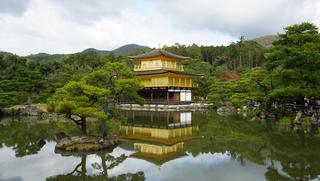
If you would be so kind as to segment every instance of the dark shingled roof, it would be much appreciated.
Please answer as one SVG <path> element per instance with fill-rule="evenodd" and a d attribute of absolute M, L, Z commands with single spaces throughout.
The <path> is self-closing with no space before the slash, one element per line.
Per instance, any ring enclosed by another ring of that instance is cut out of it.
<path fill-rule="evenodd" d="M 148 75 L 159 74 L 170 73 L 181 74 L 188 75 L 199 76 L 203 76 L 204 74 L 195 73 L 187 72 L 176 71 L 170 70 L 166 70 L 161 69 L 157 70 L 153 70 L 141 71 L 136 71 L 135 73 L 137 76 L 142 75 Z"/>
<path fill-rule="evenodd" d="M 161 49 L 155 49 L 157 50 L 153 50 L 147 53 L 137 55 L 133 56 L 128 56 L 129 58 L 134 59 L 153 58 L 151 57 L 161 56 L 161 55 L 166 57 L 178 59 L 188 59 L 191 57 L 187 57 L 179 55 L 174 54 Z"/>

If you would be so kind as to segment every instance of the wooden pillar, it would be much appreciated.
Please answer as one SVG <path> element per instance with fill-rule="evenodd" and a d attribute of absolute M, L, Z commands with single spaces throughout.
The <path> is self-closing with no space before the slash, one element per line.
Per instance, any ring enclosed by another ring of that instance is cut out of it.
<path fill-rule="evenodd" d="M 168 118 L 166 119 L 167 123 L 167 127 L 166 127 L 168 130 L 169 126 L 169 113 L 168 111 L 166 117 Z"/>
<path fill-rule="evenodd" d="M 151 112 L 151 125 L 150 123 L 151 127 L 154 127 L 153 122 L 153 114 Z"/>
<path fill-rule="evenodd" d="M 169 105 L 169 90 L 167 90 L 167 102 Z"/>
<path fill-rule="evenodd" d="M 153 100 L 153 89 L 151 87 L 151 103 Z"/>

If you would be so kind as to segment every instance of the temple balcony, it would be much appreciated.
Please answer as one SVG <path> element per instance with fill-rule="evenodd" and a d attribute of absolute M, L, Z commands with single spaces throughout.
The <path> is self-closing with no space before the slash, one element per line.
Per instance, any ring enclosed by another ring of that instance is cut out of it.
<path fill-rule="evenodd" d="M 161 69 L 166 70 L 183 71 L 184 71 L 183 65 L 180 64 L 176 62 L 168 61 L 157 60 L 153 61 L 145 61 L 139 62 L 134 65 L 134 71 L 140 71 L 155 70 L 159 70 Z"/>

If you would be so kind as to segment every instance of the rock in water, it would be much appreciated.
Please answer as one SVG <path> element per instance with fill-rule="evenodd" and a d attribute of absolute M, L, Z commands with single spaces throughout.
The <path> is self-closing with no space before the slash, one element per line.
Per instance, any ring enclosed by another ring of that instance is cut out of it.
<path fill-rule="evenodd" d="M 56 150 L 72 152 L 83 151 L 87 152 L 94 151 L 99 151 L 113 146 L 117 144 L 118 143 L 118 139 L 116 135 L 113 135 L 108 138 L 110 139 L 103 139 L 102 141 L 100 137 L 100 139 L 95 137 L 82 136 L 78 136 L 70 137 L 66 135 L 62 132 L 56 134 L 56 139 L 57 143 L 55 149 L 56 147 Z"/>

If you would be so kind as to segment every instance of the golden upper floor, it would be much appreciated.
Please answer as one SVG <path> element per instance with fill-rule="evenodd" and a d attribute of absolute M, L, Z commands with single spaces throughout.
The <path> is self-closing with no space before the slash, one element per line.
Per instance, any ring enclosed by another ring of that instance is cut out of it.
<path fill-rule="evenodd" d="M 145 60 L 147 59 L 137 60 L 134 63 L 134 71 L 138 71 L 155 70 L 161 70 L 159 69 L 169 70 L 182 71 L 184 70 L 183 67 L 179 61 L 173 60 L 169 60 L 163 57 L 154 57 L 156 58 Z"/>
<path fill-rule="evenodd" d="M 134 71 L 140 71 L 155 70 L 159 70 L 161 69 L 166 70 L 183 71 L 183 65 L 181 64 L 181 60 L 188 59 L 189 57 L 180 56 L 180 55 L 173 54 L 164 50 L 158 49 L 152 51 L 147 53 L 134 56 L 129 56 L 134 62 Z"/>

